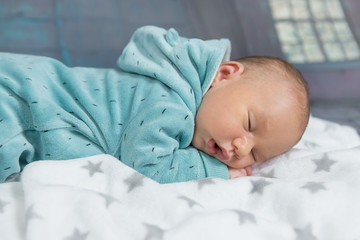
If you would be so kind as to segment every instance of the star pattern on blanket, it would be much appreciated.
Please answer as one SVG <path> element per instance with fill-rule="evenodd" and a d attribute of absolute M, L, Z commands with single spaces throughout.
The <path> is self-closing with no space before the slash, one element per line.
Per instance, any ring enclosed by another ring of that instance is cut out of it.
<path fill-rule="evenodd" d="M 98 193 L 99 195 L 105 199 L 106 208 L 108 208 L 110 204 L 116 201 L 117 200 L 113 197 L 109 195 L 101 193 Z"/>
<path fill-rule="evenodd" d="M 306 140 L 303 140 L 303 142 L 306 148 L 310 149 L 320 147 L 320 145 L 316 143 Z"/>
<path fill-rule="evenodd" d="M 203 207 L 203 206 L 194 200 L 186 196 L 179 196 L 178 198 L 182 200 L 186 201 L 186 202 L 189 206 L 191 208 L 195 206 L 198 206 Z"/>
<path fill-rule="evenodd" d="M 136 187 L 140 187 L 144 185 L 143 182 L 145 178 L 144 176 L 140 174 L 135 172 L 129 177 L 123 180 L 125 181 L 123 181 L 128 187 L 128 192 L 129 192 L 133 191 Z"/>
<path fill-rule="evenodd" d="M 217 183 L 212 179 L 214 178 L 204 178 L 206 179 L 201 179 L 197 181 L 198 187 L 199 191 L 200 190 L 206 185 L 212 185 Z"/>
<path fill-rule="evenodd" d="M 97 163 L 94 164 L 93 162 L 89 161 L 87 161 L 87 165 L 82 166 L 82 168 L 87 169 L 89 172 L 90 177 L 91 177 L 96 173 L 103 173 L 102 169 L 100 168 L 102 163 L 101 161 Z"/>
<path fill-rule="evenodd" d="M 26 210 L 25 217 L 27 223 L 28 223 L 33 220 L 36 219 L 42 219 L 42 217 L 38 214 L 36 213 L 34 209 L 34 205 L 29 206 Z"/>
<path fill-rule="evenodd" d="M 310 182 L 306 183 L 303 187 L 302 185 L 302 188 L 307 189 L 312 193 L 315 193 L 321 190 L 327 190 L 327 189 L 324 185 L 324 183 L 320 182 Z"/>
<path fill-rule="evenodd" d="M 259 179 L 257 180 L 251 180 L 252 186 L 252 191 L 251 189 L 250 193 L 253 194 L 257 193 L 261 195 L 262 193 L 263 195 L 264 188 L 273 183 L 269 181 L 267 181 L 264 179 Z"/>
<path fill-rule="evenodd" d="M 248 212 L 243 211 L 235 209 L 233 210 L 232 211 L 238 215 L 240 225 L 242 225 L 248 222 L 251 223 L 256 224 L 256 219 L 254 215 Z"/>
<path fill-rule="evenodd" d="M 316 168 L 314 172 L 324 171 L 329 172 L 332 165 L 336 163 L 336 161 L 329 159 L 329 157 L 327 153 L 325 153 L 321 159 L 315 159 L 312 161 L 316 164 Z"/>
<path fill-rule="evenodd" d="M 144 239 L 145 240 L 159 240 L 163 239 L 164 232 L 165 231 L 157 226 L 151 224 L 145 223 L 143 223 L 144 226 L 145 224 L 146 230 L 146 235 Z"/>
<path fill-rule="evenodd" d="M 327 122 L 329 123 L 326 123 L 324 130 L 327 131 L 332 131 L 336 130 L 337 126 L 338 125 L 333 123 Z"/>
<path fill-rule="evenodd" d="M 64 240 L 85 240 L 87 237 L 89 233 L 90 232 L 87 232 L 81 233 L 78 228 L 75 227 L 73 232 L 72 235 L 65 237 Z"/>
<path fill-rule="evenodd" d="M 301 229 L 302 228 L 295 228 L 294 230 L 296 234 L 297 237 L 296 240 L 317 240 L 317 239 L 312 232 L 312 225 L 309 223 L 306 227 Z"/>
<path fill-rule="evenodd" d="M 267 173 L 262 173 L 261 176 L 267 178 L 275 178 L 275 173 L 273 172 L 275 172 L 273 168 L 272 170 Z"/>
<path fill-rule="evenodd" d="M 4 209 L 6 205 L 10 204 L 11 203 L 0 200 L 0 214 L 4 213 Z"/>

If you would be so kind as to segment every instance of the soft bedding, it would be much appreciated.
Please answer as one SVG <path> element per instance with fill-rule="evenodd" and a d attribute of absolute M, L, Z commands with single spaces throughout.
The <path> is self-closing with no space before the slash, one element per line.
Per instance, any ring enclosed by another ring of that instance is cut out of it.
<path fill-rule="evenodd" d="M 155 239 L 238 239 L 335 240 L 353 240 L 360 239 L 360 176 L 360 141 L 355 129 L 312 117 L 308 128 L 301 142 L 290 151 L 265 163 L 254 166 L 254 176 L 228 180 L 214 178 L 171 184 L 160 184 L 140 174 L 109 155 L 100 155 L 64 161 L 40 161 L 29 164 L 22 173 L 19 181 L 0 184 L 0 235 L 2 240 L 33 239 L 69 240 L 116 239 L 146 240 Z"/>

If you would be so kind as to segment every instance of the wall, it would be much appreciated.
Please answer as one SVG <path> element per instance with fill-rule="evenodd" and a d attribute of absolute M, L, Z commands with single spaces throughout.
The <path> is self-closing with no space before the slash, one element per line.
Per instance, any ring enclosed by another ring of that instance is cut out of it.
<path fill-rule="evenodd" d="M 251 55 L 267 55 L 285 57 L 281 50 L 280 42 L 277 36 L 268 1 L 262 0 L 115 0 L 0 0 L 0 51 L 4 51 L 49 56 L 57 59 L 70 66 L 109 67 L 116 67 L 116 60 L 135 29 L 144 25 L 156 25 L 166 28 L 174 27 L 181 35 L 205 39 L 216 38 L 229 38 L 232 42 L 232 58 Z M 296 65 L 304 74 L 309 83 L 312 99 L 360 98 L 360 61 L 355 61 L 351 63 L 333 64 L 300 64 Z M 360 0 L 343 0 L 343 4 L 347 17 L 356 37 L 360 40 Z"/>

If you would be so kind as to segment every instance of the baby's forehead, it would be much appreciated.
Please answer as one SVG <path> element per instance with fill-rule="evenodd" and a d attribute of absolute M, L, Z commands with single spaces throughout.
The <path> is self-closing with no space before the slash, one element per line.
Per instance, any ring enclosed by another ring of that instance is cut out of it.
<path fill-rule="evenodd" d="M 271 81 L 267 84 L 263 84 L 260 88 L 254 88 L 254 91 L 260 91 L 256 94 L 258 95 L 257 99 L 254 103 L 255 106 L 261 104 L 263 109 L 268 113 L 272 113 L 281 114 L 285 111 L 293 110 L 298 109 L 301 105 L 303 101 L 301 101 L 301 93 L 294 87 L 292 83 L 283 81 Z M 298 111 L 292 111 L 291 114 L 298 114 L 296 115 L 302 114 Z M 264 114 L 265 116 L 269 114 Z"/>
<path fill-rule="evenodd" d="M 280 105 L 286 103 L 292 111 L 287 112 L 283 115 L 284 121 L 290 121 L 290 118 L 287 116 L 292 116 L 297 123 L 298 126 L 301 131 L 305 129 L 308 122 L 310 109 L 309 104 L 309 100 L 307 86 L 305 81 L 299 72 L 295 69 L 289 69 L 283 66 L 276 65 L 278 66 L 272 65 L 274 66 L 266 67 L 257 66 L 253 72 L 254 76 L 257 76 L 253 80 L 259 88 L 265 89 L 265 92 L 274 96 L 278 96 L 280 98 L 274 100 L 272 106 Z M 266 96 L 260 96 L 264 98 Z"/>

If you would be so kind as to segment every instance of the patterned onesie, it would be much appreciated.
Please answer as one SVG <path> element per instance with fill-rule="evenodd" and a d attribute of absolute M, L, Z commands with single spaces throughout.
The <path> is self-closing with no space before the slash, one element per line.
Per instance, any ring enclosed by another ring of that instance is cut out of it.
<path fill-rule="evenodd" d="M 227 39 L 211 40 L 188 39 L 179 36 L 175 29 L 165 30 L 151 25 L 137 29 L 118 60 L 119 69 L 101 69 L 76 67 L 70 68 L 51 58 L 4 53 L 0 53 L 0 183 L 10 175 L 21 171 L 25 165 L 37 160 L 61 160 L 77 158 L 106 153 L 114 156 L 143 174 L 161 183 L 185 181 L 207 177 L 215 177 L 228 178 L 227 167 L 219 161 L 208 155 L 197 150 L 190 145 L 193 136 L 195 116 L 203 95 L 207 90 L 220 63 L 228 58 L 230 43 Z"/>

